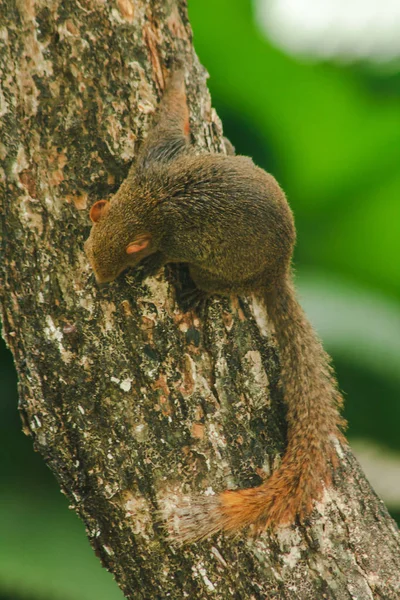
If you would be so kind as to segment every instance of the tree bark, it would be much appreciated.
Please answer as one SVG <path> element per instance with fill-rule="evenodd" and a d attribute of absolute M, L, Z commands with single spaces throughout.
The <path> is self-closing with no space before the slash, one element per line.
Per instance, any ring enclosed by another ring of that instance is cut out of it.
<path fill-rule="evenodd" d="M 255 304 L 243 299 L 214 299 L 203 320 L 179 310 L 174 287 L 164 273 L 144 281 L 131 271 L 106 289 L 97 289 L 82 248 L 89 231 L 87 208 L 93 202 L 114 193 L 124 179 L 154 113 L 173 57 L 185 57 L 192 134 L 197 146 L 216 151 L 221 148 L 221 126 L 211 107 L 203 70 L 194 54 L 185 0 L 68 0 L 37 4 L 32 0 L 7 1 L 0 5 L 0 182 L 3 201 L 2 226 L 1 294 L 4 336 L 14 356 L 19 378 L 20 408 L 24 429 L 46 461 L 86 527 L 92 545 L 104 566 L 112 572 L 127 598 L 256 599 L 394 599 L 400 596 L 400 559 L 398 530 L 381 502 L 374 494 L 348 448 L 338 448 L 342 464 L 333 484 L 307 523 L 253 539 L 246 532 L 233 539 L 221 536 L 181 549 L 170 543 L 158 511 L 182 494 L 256 485 L 276 466 L 285 446 L 284 412 L 279 386 L 279 366 L 271 337 Z"/>

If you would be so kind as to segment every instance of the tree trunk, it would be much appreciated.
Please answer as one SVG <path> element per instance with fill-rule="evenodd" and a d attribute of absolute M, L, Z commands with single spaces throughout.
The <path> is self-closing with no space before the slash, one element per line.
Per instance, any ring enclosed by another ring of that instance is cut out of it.
<path fill-rule="evenodd" d="M 213 299 L 203 320 L 180 310 L 167 271 L 143 282 L 133 271 L 101 291 L 96 285 L 82 248 L 89 231 L 87 208 L 93 202 L 115 192 L 124 178 L 158 103 L 173 57 L 183 56 L 187 71 L 192 134 L 198 146 L 218 151 L 221 143 L 221 126 L 210 105 L 204 72 L 193 51 L 185 0 L 119 0 L 108 2 L 89 0 L 43 3 L 7 1 L 0 5 L 0 184 L 4 205 L 2 213 L 2 303 L 4 335 L 14 355 L 19 377 L 20 407 L 25 432 L 30 435 L 87 528 L 90 541 L 105 567 L 112 571 L 127 599 L 183 598 L 297 599 L 398 598 L 400 593 L 400 557 L 397 527 L 370 487 L 348 448 L 339 448 L 342 463 L 333 488 L 328 490 L 306 526 L 293 526 L 252 540 L 246 532 L 234 539 L 221 536 L 181 549 L 170 543 L 158 510 L 169 506 L 176 494 L 257 485 L 268 475 L 285 446 L 285 420 L 279 385 L 279 366 L 271 339 L 255 304 L 241 299 Z"/>

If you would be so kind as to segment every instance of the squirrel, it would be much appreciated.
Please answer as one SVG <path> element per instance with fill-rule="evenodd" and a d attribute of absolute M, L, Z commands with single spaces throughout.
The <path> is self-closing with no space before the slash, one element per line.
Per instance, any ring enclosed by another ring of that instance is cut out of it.
<path fill-rule="evenodd" d="M 205 538 L 219 531 L 233 533 L 249 525 L 257 532 L 302 520 L 311 513 L 313 502 L 321 498 L 324 486 L 331 484 L 332 472 L 338 463 L 334 445 L 335 438 L 343 439 L 342 429 L 345 424 L 339 413 L 342 402 L 328 356 L 297 300 L 292 280 L 291 261 L 296 236 L 293 216 L 284 193 L 273 176 L 255 165 L 250 158 L 231 154 L 233 147 L 227 142 L 230 154 L 206 153 L 198 154 L 190 143 L 189 118 L 183 68 L 172 71 L 152 127 L 126 179 L 110 201 L 99 200 L 91 207 L 90 218 L 93 224 L 84 248 L 98 283 L 110 282 L 128 267 L 144 266 L 146 276 L 154 273 L 167 263 L 186 263 L 195 286 L 197 302 L 211 295 L 254 295 L 263 302 L 274 328 L 278 345 L 285 404 L 287 408 L 288 444 L 280 466 L 265 483 L 255 488 L 224 491 L 218 495 L 195 498 L 189 506 L 177 508 L 173 535 L 178 542 L 186 543 Z"/>

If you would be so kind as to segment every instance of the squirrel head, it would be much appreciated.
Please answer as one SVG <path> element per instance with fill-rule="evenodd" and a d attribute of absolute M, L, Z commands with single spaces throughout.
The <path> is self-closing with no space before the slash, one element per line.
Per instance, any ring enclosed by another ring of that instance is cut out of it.
<path fill-rule="evenodd" d="M 126 204 L 115 199 L 110 202 L 105 200 L 98 201 L 91 207 L 90 218 L 93 224 L 89 237 L 84 245 L 85 252 L 93 269 L 97 283 L 105 283 L 113 281 L 122 272 L 129 267 L 134 267 L 144 258 L 158 250 L 154 245 L 152 236 L 138 217 L 134 215 Z"/>

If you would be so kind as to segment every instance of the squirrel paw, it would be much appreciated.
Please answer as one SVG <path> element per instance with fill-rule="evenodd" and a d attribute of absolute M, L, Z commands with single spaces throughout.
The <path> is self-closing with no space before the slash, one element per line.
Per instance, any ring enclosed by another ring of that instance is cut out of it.
<path fill-rule="evenodd" d="M 184 291 L 180 295 L 179 300 L 182 308 L 185 312 L 194 311 L 199 316 L 203 316 L 205 311 L 208 298 L 208 294 L 205 292 L 197 288 L 191 288 Z"/>

